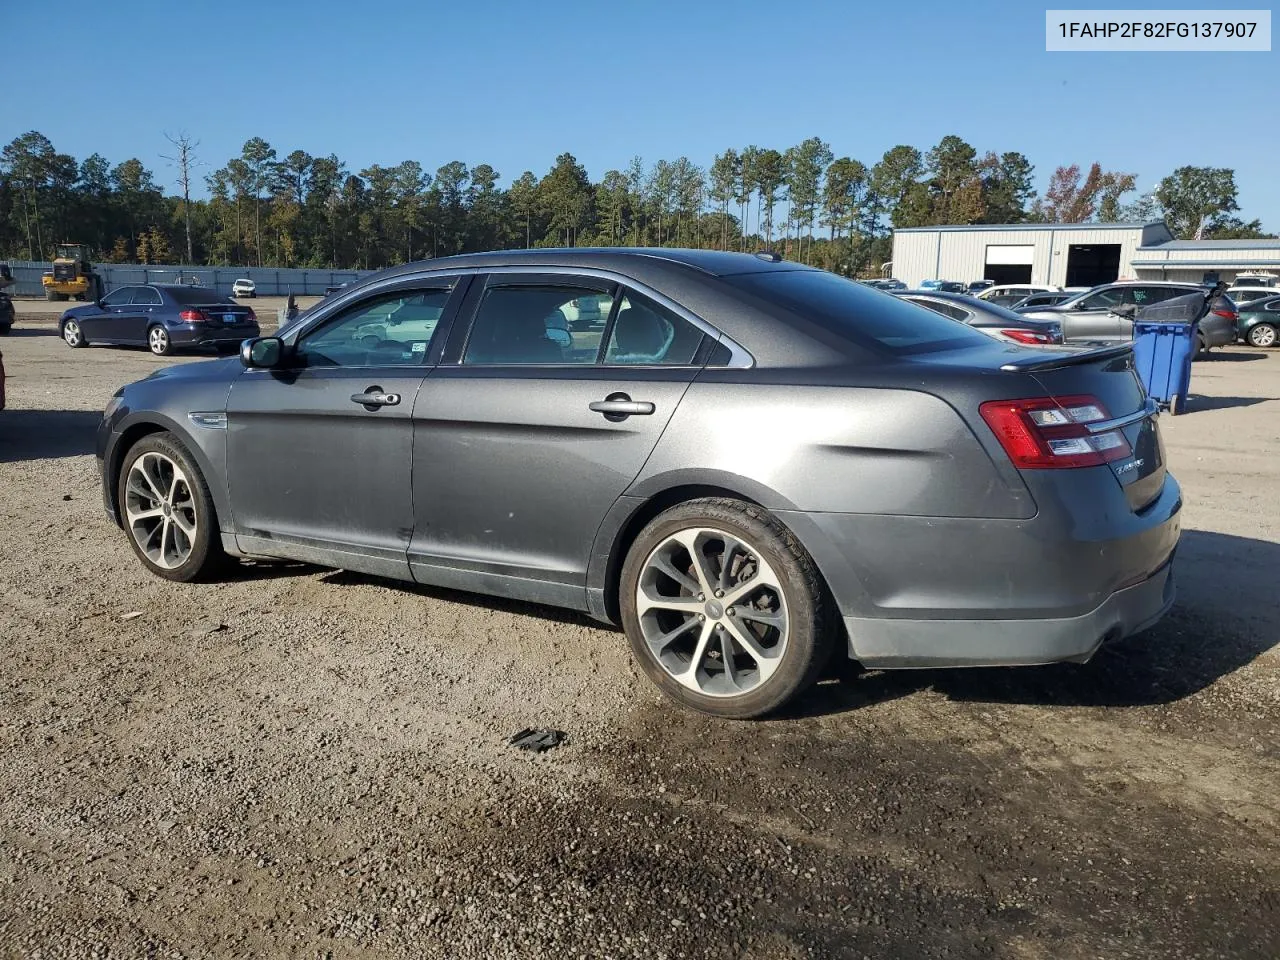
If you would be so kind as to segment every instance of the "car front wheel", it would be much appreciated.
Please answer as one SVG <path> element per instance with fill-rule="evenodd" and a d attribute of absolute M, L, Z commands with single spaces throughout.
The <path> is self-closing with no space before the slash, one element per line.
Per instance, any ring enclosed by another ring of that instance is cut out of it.
<path fill-rule="evenodd" d="M 119 513 L 135 553 L 149 571 L 165 579 L 188 582 L 203 578 L 215 571 L 224 557 L 218 535 L 213 503 L 206 482 L 188 451 L 169 433 L 159 433 L 146 436 L 127 452 L 121 469 L 117 492 Z"/>
<path fill-rule="evenodd" d="M 698 711 L 727 718 L 752 718 L 774 711 L 811 686 L 830 660 L 833 633 L 828 622 L 826 592 L 814 563 L 796 539 L 776 518 L 760 507 L 734 500 L 716 498 L 691 501 L 664 512 L 645 527 L 629 550 L 620 580 L 620 613 L 632 650 L 644 671 L 667 696 Z"/>
<path fill-rule="evenodd" d="M 1275 347 L 1277 340 L 1277 328 L 1269 323 L 1258 323 L 1248 330 L 1247 339 L 1251 346 L 1262 348 Z"/>
<path fill-rule="evenodd" d="M 62 326 L 62 336 L 67 345 L 73 348 L 77 348 L 85 346 L 87 342 L 77 321 L 73 320 L 66 320 Z"/>

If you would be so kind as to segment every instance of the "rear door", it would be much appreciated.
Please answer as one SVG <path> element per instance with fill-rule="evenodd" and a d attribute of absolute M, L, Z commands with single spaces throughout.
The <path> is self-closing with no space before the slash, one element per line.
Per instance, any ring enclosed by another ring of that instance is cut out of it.
<path fill-rule="evenodd" d="M 603 279 L 572 274 L 495 273 L 474 284 L 467 311 L 473 317 L 468 327 L 459 324 L 445 360 L 424 383 L 416 404 L 413 477 L 415 525 L 409 560 L 415 577 L 423 582 L 474 588 L 478 582 L 494 593 L 581 607 L 585 602 L 585 579 L 591 544 L 607 511 L 639 473 L 714 341 L 687 316 L 668 305 Z M 566 305 L 586 297 L 597 297 L 607 321 L 604 327 L 572 332 L 561 323 Z"/>
<path fill-rule="evenodd" d="M 246 370 L 232 385 L 228 403 L 228 478 L 237 537 L 244 552 L 305 560 L 385 576 L 410 579 L 406 555 L 414 524 L 411 482 L 414 434 L 412 414 L 421 383 L 438 351 L 440 337 L 460 295 L 455 277 L 415 281 L 370 294 L 301 333 L 290 366 L 276 370 Z M 386 321 L 408 303 L 415 304 L 415 321 L 392 326 Z"/>
<path fill-rule="evenodd" d="M 160 292 L 151 286 L 136 287 L 128 312 L 117 318 L 119 339 L 132 343 L 144 344 L 147 340 L 147 331 L 151 325 L 158 323 L 163 324 L 163 302 Z"/>

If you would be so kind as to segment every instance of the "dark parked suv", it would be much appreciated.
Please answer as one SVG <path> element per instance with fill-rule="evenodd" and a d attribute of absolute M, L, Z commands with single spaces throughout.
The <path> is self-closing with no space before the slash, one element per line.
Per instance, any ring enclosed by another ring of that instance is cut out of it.
<path fill-rule="evenodd" d="M 1140 281 L 1136 282 L 1119 282 L 1100 286 L 1055 305 L 1018 310 L 1025 317 L 1060 321 L 1066 342 L 1099 342 L 1126 341 L 1132 339 L 1133 319 L 1114 312 L 1115 308 L 1130 305 L 1140 308 L 1206 289 L 1203 285 L 1189 283 Z M 1233 301 L 1224 295 L 1215 299 L 1210 312 L 1200 323 L 1199 351 L 1234 343 L 1236 338 L 1237 310 Z"/>

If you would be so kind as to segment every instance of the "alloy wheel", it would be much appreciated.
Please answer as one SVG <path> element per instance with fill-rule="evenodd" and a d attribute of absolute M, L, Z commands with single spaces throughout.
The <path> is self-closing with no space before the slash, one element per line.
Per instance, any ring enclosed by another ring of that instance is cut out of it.
<path fill-rule="evenodd" d="M 81 341 L 82 333 L 77 322 L 73 320 L 69 320 L 64 323 L 62 334 L 65 341 L 70 347 L 78 347 Z"/>
<path fill-rule="evenodd" d="M 731 697 L 747 693 L 767 681 L 781 663 L 788 641 L 788 610 L 780 579 L 758 549 L 734 534 L 706 527 L 681 530 L 662 541 L 647 558 L 637 584 L 636 608 L 640 629 L 652 655 L 662 669 L 683 686 L 706 696 Z"/>
<path fill-rule="evenodd" d="M 195 499 L 189 479 L 174 460 L 160 453 L 148 451 L 137 458 L 130 467 L 125 487 L 125 514 L 129 531 L 141 551 L 157 566 L 167 569 L 179 567 L 189 559 L 193 551 L 198 529 Z"/>
<path fill-rule="evenodd" d="M 153 327 L 148 334 L 148 338 L 149 346 L 152 352 L 157 355 L 162 355 L 167 352 L 168 348 L 169 340 L 167 333 L 160 327 Z"/>
<path fill-rule="evenodd" d="M 1276 329 L 1268 324 L 1260 324 L 1249 330 L 1249 341 L 1251 345 L 1258 347 L 1273 347 L 1276 343 L 1277 337 L 1277 333 Z"/>

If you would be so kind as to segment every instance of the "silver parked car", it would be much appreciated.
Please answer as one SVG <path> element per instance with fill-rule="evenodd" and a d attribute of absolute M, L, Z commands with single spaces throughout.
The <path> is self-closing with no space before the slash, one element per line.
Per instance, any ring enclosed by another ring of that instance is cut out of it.
<path fill-rule="evenodd" d="M 1131 306 L 1138 309 L 1195 292 L 1203 292 L 1208 288 L 1198 284 L 1167 281 L 1133 281 L 1102 285 L 1057 304 L 1018 311 L 1023 317 L 1060 321 L 1066 342 L 1110 342 L 1131 340 L 1133 335 L 1133 319 L 1129 310 L 1117 312 L 1116 308 Z M 1236 306 L 1228 296 L 1216 297 L 1209 313 L 1200 322 L 1197 352 L 1234 343 L 1238 318 Z"/>
<path fill-rule="evenodd" d="M 1088 660 L 1101 643 L 1148 627 L 1173 604 L 1172 558 L 1179 539 L 1181 495 L 1167 467 L 1154 410 L 1135 374 L 1128 344 L 1089 350 L 1011 345 L 864 285 L 767 255 L 617 249 L 516 251 L 439 259 L 386 270 L 321 303 L 281 336 L 247 340 L 239 357 L 165 368 L 116 392 L 97 433 L 105 506 L 146 568 L 175 582 L 215 576 L 227 557 L 288 558 L 399 579 L 577 609 L 622 626 L 641 668 L 664 692 L 684 705 L 723 717 L 754 717 L 779 708 L 815 681 L 835 652 L 876 668 L 1031 664 Z M 589 333 L 548 326 L 547 318 L 583 297 L 601 297 L 605 325 Z"/>

